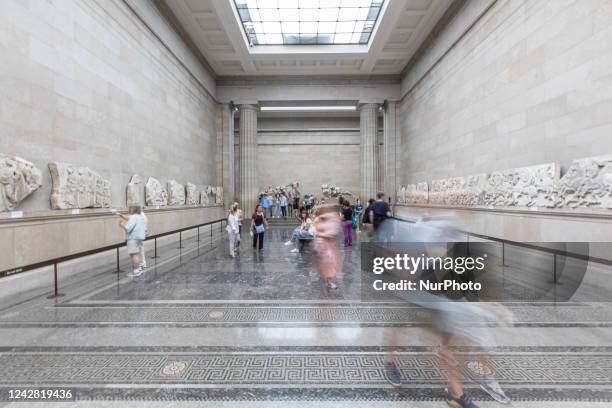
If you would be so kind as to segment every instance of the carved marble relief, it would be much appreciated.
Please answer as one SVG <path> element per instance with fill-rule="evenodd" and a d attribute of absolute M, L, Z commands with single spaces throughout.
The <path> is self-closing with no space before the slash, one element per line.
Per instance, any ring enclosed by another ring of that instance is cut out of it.
<path fill-rule="evenodd" d="M 321 190 L 324 198 L 336 198 L 340 196 L 353 196 L 353 194 L 349 191 L 340 187 L 334 185 L 322 184 L 321 186 Z"/>
<path fill-rule="evenodd" d="M 76 167 L 66 163 L 53 162 L 48 164 L 52 179 L 52 190 L 50 200 L 52 209 L 102 208 L 111 207 L 111 185 L 109 181 L 104 179 L 97 173 L 86 167 Z"/>
<path fill-rule="evenodd" d="M 179 205 L 185 205 L 185 187 L 174 180 L 170 180 L 167 182 L 168 200 L 168 205 L 174 206 Z"/>
<path fill-rule="evenodd" d="M 407 186 L 400 186 L 396 192 L 396 203 L 401 204 L 405 204 L 406 202 L 405 198 Z"/>
<path fill-rule="evenodd" d="M 222 186 L 218 186 L 216 187 L 215 196 L 215 203 L 218 204 L 223 204 L 223 188 Z"/>
<path fill-rule="evenodd" d="M 168 194 L 166 190 L 160 182 L 156 179 L 152 177 L 149 177 L 145 186 L 145 200 L 147 206 L 166 206 L 168 203 Z"/>
<path fill-rule="evenodd" d="M 571 165 L 555 187 L 551 199 L 548 206 L 557 208 L 566 207 L 572 208 L 583 207 L 612 209 L 612 155 L 610 156 L 604 156 L 574 160 Z"/>
<path fill-rule="evenodd" d="M 428 202 L 429 190 L 429 185 L 425 182 L 420 183 L 407 185 L 408 186 L 403 186 L 399 193 L 403 195 L 402 196 L 403 202 L 407 204 L 425 204 Z"/>
<path fill-rule="evenodd" d="M 547 163 L 547 164 L 525 167 L 494 172 L 490 174 L 487 180 L 484 196 L 484 205 L 488 206 L 503 207 L 544 207 L 551 206 L 553 198 L 553 194 L 555 186 L 559 179 L 560 169 L 556 163 Z"/>
<path fill-rule="evenodd" d="M 200 204 L 204 206 L 208 206 L 210 203 L 210 202 L 207 191 L 208 186 L 204 186 L 203 190 L 200 193 Z"/>
<path fill-rule="evenodd" d="M 41 187 L 42 177 L 41 171 L 30 162 L 18 157 L 12 157 L 0 154 L 0 211 L 12 211 L 29 195 Z"/>
<path fill-rule="evenodd" d="M 185 187 L 186 193 L 186 204 L 191 206 L 200 204 L 200 193 L 197 189 L 196 185 L 192 183 L 187 183 Z"/>
<path fill-rule="evenodd" d="M 143 181 L 141 177 L 137 174 L 134 174 L 131 178 L 127 186 L 126 191 L 126 202 L 127 206 L 143 206 L 143 189 L 142 185 Z"/>

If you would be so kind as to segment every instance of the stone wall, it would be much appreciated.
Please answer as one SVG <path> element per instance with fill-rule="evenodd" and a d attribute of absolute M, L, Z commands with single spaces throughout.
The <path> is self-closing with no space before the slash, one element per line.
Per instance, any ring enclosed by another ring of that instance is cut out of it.
<path fill-rule="evenodd" d="M 573 160 L 612 154 L 612 108 L 609 91 L 612 87 L 612 10 L 608 0 L 498 0 L 457 43 L 428 70 L 422 69 L 419 79 L 408 73 L 412 85 L 405 88 L 400 111 L 402 168 L 399 174 L 399 184 L 404 185 L 513 169 L 553 162 L 560 163 L 561 177 L 570 170 Z M 467 7 L 454 17 L 456 21 L 475 16 Z"/>
<path fill-rule="evenodd" d="M 0 84 L 0 153 L 21 157 L 33 163 L 42 171 L 42 187 L 25 199 L 17 209 L 27 211 L 50 210 L 51 176 L 47 165 L 51 162 L 65 162 L 77 167 L 87 167 L 111 183 L 112 207 L 124 207 L 126 202 L 126 187 L 133 174 L 139 174 L 145 181 L 151 176 L 158 178 L 163 184 L 172 179 L 181 184 L 192 182 L 198 185 L 217 185 L 215 156 L 217 149 L 215 126 L 216 103 L 198 79 L 202 75 L 194 76 L 141 21 L 125 3 L 119 0 L 93 1 L 64 0 L 55 2 L 8 0 L 0 2 L 0 52 L 2 59 Z M 139 1 L 139 8 L 152 7 L 151 2 Z M 157 29 L 163 29 L 161 20 L 156 25 Z"/>
<path fill-rule="evenodd" d="M 285 185 L 296 180 L 300 182 L 300 190 L 302 194 L 310 193 L 321 196 L 321 184 L 332 184 L 355 193 L 359 192 L 359 117 L 342 117 L 320 118 L 314 117 L 274 118 L 258 117 L 258 174 L 259 190 L 263 191 L 269 185 Z M 238 121 L 235 128 L 239 128 Z"/>

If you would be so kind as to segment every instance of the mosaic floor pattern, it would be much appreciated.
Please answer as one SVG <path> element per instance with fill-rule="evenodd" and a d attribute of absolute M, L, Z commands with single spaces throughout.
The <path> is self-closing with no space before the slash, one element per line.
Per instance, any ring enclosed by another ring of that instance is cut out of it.
<path fill-rule="evenodd" d="M 9 391 L 18 388 L 66 388 L 73 391 L 71 402 L 106 401 L 117 406 L 136 406 L 143 402 L 167 401 L 229 404 L 241 400 L 258 407 L 264 401 L 351 407 L 368 400 L 375 406 L 445 406 L 443 398 L 447 370 L 434 351 L 436 344 L 425 335 L 432 317 L 427 310 L 398 302 L 370 302 L 360 300 L 359 245 L 341 249 L 344 273 L 336 291 L 327 290 L 312 269 L 309 249 L 296 255 L 284 243 L 292 229 L 276 225 L 267 234 L 264 252 L 253 252 L 246 237 L 239 260 L 230 260 L 223 241 L 201 247 L 186 244 L 184 250 L 159 261 L 142 278 L 134 279 L 108 273 L 86 281 L 65 284 L 66 297 L 57 300 L 35 299 L 0 311 L 0 406 L 10 404 Z M 514 315 L 514 323 L 487 322 L 498 344 L 491 350 L 487 371 L 481 367 L 481 351 L 474 347 L 455 345 L 468 391 L 484 407 L 495 403 L 478 387 L 485 374 L 494 376 L 513 399 L 513 406 L 555 406 L 574 401 L 580 406 L 612 405 L 612 309 L 606 302 L 575 302 L 534 304 L 512 303 L 503 305 Z M 392 389 L 385 379 L 383 365 L 390 349 L 384 338 L 396 332 L 400 341 L 392 353 L 404 381 L 401 389 Z M 484 308 L 496 309 L 499 305 L 483 304 Z M 466 320 L 464 326 L 480 325 Z"/>

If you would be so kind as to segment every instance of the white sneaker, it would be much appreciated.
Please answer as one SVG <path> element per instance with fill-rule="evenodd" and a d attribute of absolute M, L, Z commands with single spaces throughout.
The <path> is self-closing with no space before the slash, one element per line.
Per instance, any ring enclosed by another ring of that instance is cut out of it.
<path fill-rule="evenodd" d="M 299 249 L 297 248 L 295 248 L 290 251 L 291 253 L 295 253 L 299 252 Z"/>
<path fill-rule="evenodd" d="M 292 244 L 292 241 L 287 241 L 283 244 L 286 246 L 288 246 Z"/>

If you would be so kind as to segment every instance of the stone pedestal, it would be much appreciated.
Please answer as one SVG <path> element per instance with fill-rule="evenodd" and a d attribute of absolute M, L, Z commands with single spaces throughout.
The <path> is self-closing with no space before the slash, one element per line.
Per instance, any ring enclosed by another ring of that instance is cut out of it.
<path fill-rule="evenodd" d="M 240 114 L 240 132 L 239 136 L 240 152 L 240 186 L 239 203 L 244 212 L 246 217 L 252 213 L 258 200 L 257 165 L 257 116 L 258 106 L 251 104 L 242 104 L 238 106 Z"/>
<path fill-rule="evenodd" d="M 377 138 L 377 124 L 378 112 L 380 105 L 376 103 L 365 103 L 360 106 L 360 194 L 361 198 L 364 203 L 370 198 L 376 198 L 378 174 L 378 163 L 377 161 L 378 155 L 376 142 Z"/>

